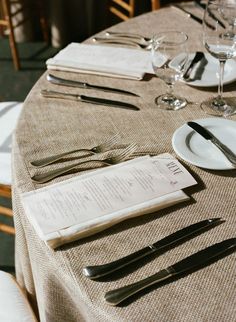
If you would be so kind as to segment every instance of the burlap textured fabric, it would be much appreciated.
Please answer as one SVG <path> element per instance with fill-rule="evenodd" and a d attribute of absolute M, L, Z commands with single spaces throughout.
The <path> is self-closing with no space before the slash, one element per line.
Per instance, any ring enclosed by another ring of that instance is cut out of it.
<path fill-rule="evenodd" d="M 48 248 L 38 237 L 26 217 L 20 201 L 21 193 L 41 187 L 32 183 L 29 177 L 40 171 L 30 166 L 29 161 L 41 157 L 78 147 L 94 146 L 118 131 L 122 137 L 121 143 L 136 142 L 140 150 L 156 154 L 167 152 L 175 155 L 171 143 L 173 132 L 187 121 L 210 117 L 201 111 L 200 106 L 201 101 L 216 93 L 216 89 L 206 89 L 194 88 L 180 83 L 175 86 L 175 91 L 187 98 L 190 103 L 186 108 L 176 112 L 161 111 L 155 105 L 154 100 L 157 95 L 164 92 L 166 88 L 163 82 L 155 77 L 141 81 L 133 81 L 60 72 L 56 75 L 101 85 L 126 89 L 140 94 L 140 98 L 69 88 L 58 87 L 48 84 L 44 74 L 31 91 L 25 102 L 22 114 L 15 135 L 13 151 L 13 200 L 16 230 L 16 265 L 17 279 L 27 290 L 32 301 L 37 301 L 41 321 L 54 322 L 94 321 L 133 322 L 153 321 L 162 322 L 232 322 L 236 320 L 235 272 L 235 254 L 231 254 L 204 268 L 160 287 L 154 286 L 123 306 L 111 307 L 104 302 L 104 292 L 131 283 L 148 276 L 207 246 L 235 236 L 235 219 L 236 197 L 235 171 L 211 171 L 201 169 L 183 162 L 199 182 L 198 186 L 185 191 L 192 196 L 191 201 L 148 215 L 123 222 L 105 231 L 93 236 L 61 247 L 55 251 Z M 111 261 L 151 244 L 175 231 L 200 220 L 222 216 L 224 223 L 139 267 L 130 274 L 123 275 L 118 279 L 99 282 L 89 280 L 82 275 L 82 268 L 87 265 L 97 265 Z M 178 29 L 188 33 L 191 51 L 202 49 L 201 26 L 177 10 L 170 8 L 147 14 L 116 26 L 113 30 L 127 31 L 151 35 L 156 32 L 168 29 Z M 137 112 L 64 100 L 46 99 L 40 96 L 40 90 L 45 88 L 122 100 L 136 104 L 141 108 Z M 236 96 L 235 84 L 225 87 L 228 96 Z M 70 174 L 54 181 L 64 180 L 76 174 Z M 61 165 L 49 165 L 48 170 Z"/>

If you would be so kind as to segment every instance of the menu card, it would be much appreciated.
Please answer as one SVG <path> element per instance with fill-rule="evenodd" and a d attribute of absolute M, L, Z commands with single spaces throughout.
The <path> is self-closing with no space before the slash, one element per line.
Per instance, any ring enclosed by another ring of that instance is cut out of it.
<path fill-rule="evenodd" d="M 54 56 L 46 61 L 47 69 L 93 74 L 122 78 L 141 80 L 145 73 L 154 73 L 151 63 L 150 52 L 132 48 L 126 48 L 114 46 L 71 43 Z"/>
<path fill-rule="evenodd" d="M 188 199 L 187 195 L 180 190 L 197 183 L 187 170 L 183 167 L 179 161 L 175 159 L 168 153 L 153 157 L 147 156 L 141 157 L 112 166 L 100 169 L 33 191 L 22 194 L 22 201 L 27 217 L 34 227 L 40 238 L 53 248 L 65 243 L 88 236 L 105 229 L 125 219 L 152 212 L 160 209 Z"/>

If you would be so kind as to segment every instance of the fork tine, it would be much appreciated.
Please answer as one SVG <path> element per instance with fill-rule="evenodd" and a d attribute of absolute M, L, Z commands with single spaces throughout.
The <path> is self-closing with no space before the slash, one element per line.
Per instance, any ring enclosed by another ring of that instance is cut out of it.
<path fill-rule="evenodd" d="M 137 146 L 135 143 L 130 144 L 127 148 L 126 148 L 118 155 L 114 157 L 117 161 L 123 160 L 131 154 L 136 150 Z"/>
<path fill-rule="evenodd" d="M 98 147 L 102 149 L 105 148 L 109 148 L 113 146 L 118 140 L 120 137 L 119 133 L 117 133 L 113 136 L 108 138 L 107 140 L 100 144 L 99 145 Z"/>

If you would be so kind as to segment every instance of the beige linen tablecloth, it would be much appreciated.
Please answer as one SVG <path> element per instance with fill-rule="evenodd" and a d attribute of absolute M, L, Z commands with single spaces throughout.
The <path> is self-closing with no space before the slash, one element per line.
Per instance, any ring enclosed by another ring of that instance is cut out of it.
<path fill-rule="evenodd" d="M 210 245 L 235 236 L 235 219 L 236 197 L 235 170 L 227 171 L 204 170 L 183 162 L 199 182 L 198 186 L 185 191 L 192 196 L 190 201 L 152 214 L 126 221 L 96 235 L 61 247 L 55 251 L 50 249 L 39 239 L 24 213 L 20 199 L 21 193 L 41 187 L 31 182 L 30 176 L 40 172 L 28 164 L 30 160 L 73 148 L 94 146 L 118 131 L 122 137 L 122 143 L 137 142 L 139 149 L 155 154 L 169 152 L 175 156 L 171 143 L 173 132 L 187 121 L 209 117 L 201 111 L 199 102 L 208 97 L 216 94 L 216 88 L 208 89 L 194 88 L 180 83 L 175 86 L 175 91 L 187 98 L 190 103 L 187 107 L 179 111 L 163 111 L 157 108 L 154 102 L 155 97 L 166 90 L 165 84 L 154 76 L 141 81 L 133 81 L 60 72 L 57 75 L 102 85 L 126 89 L 141 94 L 139 98 L 86 90 L 58 87 L 48 84 L 44 74 L 31 91 L 25 102 L 23 111 L 15 134 L 13 152 L 13 201 L 16 232 L 16 271 L 18 280 L 26 289 L 32 302 L 37 303 L 41 321 L 54 322 L 91 321 L 141 322 L 145 321 L 172 322 L 234 322 L 236 317 L 235 278 L 235 254 L 230 255 L 200 270 L 160 287 L 155 286 L 121 307 L 111 307 L 104 302 L 104 292 L 136 281 L 153 274 L 193 253 Z M 137 267 L 131 274 L 123 275 L 118 279 L 99 282 L 86 279 L 82 274 L 82 268 L 86 265 L 97 265 L 111 261 L 151 244 L 175 231 L 200 220 L 222 216 L 224 223 L 141 266 Z M 188 33 L 191 51 L 202 49 L 201 34 L 201 26 L 175 9 L 170 8 L 147 14 L 116 26 L 112 30 L 138 32 L 148 36 L 161 30 L 172 29 L 182 30 Z M 69 93 L 84 93 L 96 96 L 123 100 L 138 105 L 141 111 L 137 112 L 64 100 L 46 99 L 39 95 L 42 88 L 63 90 Z M 236 96 L 235 83 L 225 87 L 228 96 Z M 57 182 L 75 175 L 75 173 L 53 180 Z M 51 169 L 58 167 L 55 163 L 47 168 Z"/>

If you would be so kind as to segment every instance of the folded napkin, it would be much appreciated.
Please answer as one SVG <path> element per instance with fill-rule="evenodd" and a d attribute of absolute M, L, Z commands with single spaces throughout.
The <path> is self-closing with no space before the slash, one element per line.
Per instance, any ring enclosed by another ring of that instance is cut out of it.
<path fill-rule="evenodd" d="M 191 185 L 196 184 L 195 180 L 181 164 L 169 154 L 164 154 L 154 157 L 144 156 L 109 167 L 100 169 L 33 191 L 22 194 L 21 198 L 26 215 L 41 239 L 50 247 L 55 248 L 63 244 L 92 235 L 127 219 L 154 212 L 161 209 L 189 199 L 189 198 L 181 189 Z"/>
<path fill-rule="evenodd" d="M 84 73 L 94 74 L 113 77 L 141 80 L 146 72 L 153 74 L 153 71 L 151 63 L 150 52 L 137 49 L 132 49 L 120 47 L 84 44 L 75 43 L 71 43 L 52 58 L 48 59 L 46 63 L 48 69 L 55 70 Z"/>

